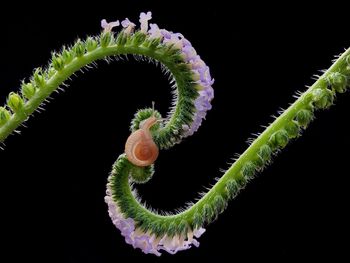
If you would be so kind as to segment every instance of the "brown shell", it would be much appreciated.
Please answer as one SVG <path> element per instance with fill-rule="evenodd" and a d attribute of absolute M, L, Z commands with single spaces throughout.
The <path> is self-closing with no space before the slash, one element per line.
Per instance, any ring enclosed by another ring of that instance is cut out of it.
<path fill-rule="evenodd" d="M 132 133 L 128 138 L 125 145 L 125 153 L 127 157 L 130 162 L 137 166 L 148 166 L 154 163 L 157 158 L 159 154 L 159 150 L 156 144 L 155 144 L 149 131 L 149 129 L 152 125 L 146 125 L 140 129 Z M 153 121 L 154 120 L 148 120 Z"/>

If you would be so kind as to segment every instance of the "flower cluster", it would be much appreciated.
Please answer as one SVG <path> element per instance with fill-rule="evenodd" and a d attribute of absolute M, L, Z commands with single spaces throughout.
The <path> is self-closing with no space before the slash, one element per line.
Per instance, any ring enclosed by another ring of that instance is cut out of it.
<path fill-rule="evenodd" d="M 165 235 L 161 237 L 156 237 L 156 235 L 149 232 L 144 232 L 136 227 L 133 218 L 125 218 L 118 205 L 112 198 L 111 189 L 109 185 L 107 185 L 107 188 L 105 200 L 108 206 L 108 211 L 114 225 L 120 230 L 122 235 L 125 239 L 126 243 L 130 244 L 135 248 L 139 248 L 146 254 L 153 254 L 159 256 L 161 255 L 160 251 L 164 250 L 171 254 L 175 254 L 179 251 L 189 249 L 193 245 L 197 247 L 199 246 L 199 242 L 193 237 L 199 238 L 206 230 L 203 228 L 195 229 L 194 231 L 190 231 L 185 235 L 176 235 L 172 237 Z"/>
<path fill-rule="evenodd" d="M 196 132 L 201 124 L 203 119 L 205 119 L 207 111 L 211 109 L 211 101 L 214 96 L 214 91 L 212 87 L 214 81 L 211 77 L 209 68 L 197 53 L 191 44 L 182 34 L 160 29 L 157 24 L 149 24 L 148 22 L 152 17 L 152 13 L 148 12 L 146 13 L 142 12 L 139 19 L 140 25 L 140 31 L 146 34 L 151 38 L 159 38 L 163 44 L 170 45 L 180 50 L 185 61 L 191 69 L 193 73 L 193 81 L 196 85 L 199 95 L 195 101 L 195 111 L 192 123 L 189 125 L 184 125 L 182 136 L 185 137 L 189 136 Z M 121 22 L 125 33 L 131 34 L 135 28 L 135 24 L 132 22 L 127 18 Z M 119 25 L 119 21 L 108 23 L 104 20 L 102 27 L 109 30 L 113 27 Z"/>
<path fill-rule="evenodd" d="M 192 72 L 192 77 L 195 88 L 198 92 L 198 96 L 194 102 L 195 109 L 192 124 L 182 126 L 182 137 L 187 137 L 197 131 L 202 121 L 206 116 L 206 112 L 211 109 L 211 101 L 215 95 L 212 86 L 214 81 L 211 77 L 209 68 L 200 57 L 187 39 L 181 34 L 161 29 L 155 24 L 149 24 L 149 20 L 153 17 L 150 12 L 140 14 L 140 31 L 148 36 L 149 39 L 160 39 L 161 44 L 170 46 L 180 50 L 184 60 L 188 65 Z M 199 238 L 206 230 L 201 228 L 190 230 L 186 233 L 178 234 L 171 236 L 168 235 L 158 236 L 149 231 L 146 232 L 137 227 L 136 223 L 132 218 L 128 218 L 122 213 L 118 204 L 112 197 L 110 185 L 107 185 L 107 190 L 105 200 L 108 206 L 109 214 L 114 224 L 120 231 L 126 242 L 136 248 L 140 248 L 144 253 L 149 254 L 161 255 L 160 251 L 164 250 L 173 255 L 179 251 L 189 249 L 192 245 L 199 247 L 199 242 L 194 238 Z M 117 21 L 108 23 L 105 19 L 101 21 L 101 25 L 105 32 L 109 32 L 115 27 L 122 25 L 124 34 L 133 34 L 136 25 L 127 18 L 120 23 Z"/>
<path fill-rule="evenodd" d="M 159 29 L 157 25 L 151 23 L 151 28 L 149 31 L 151 37 L 156 36 L 160 34 L 162 38 L 163 43 L 170 44 L 177 48 L 181 50 L 184 60 L 188 63 L 192 70 L 193 74 L 193 80 L 196 84 L 197 90 L 199 91 L 199 95 L 195 101 L 195 112 L 192 124 L 189 126 L 184 126 L 183 129 L 184 129 L 183 138 L 191 135 L 197 131 L 203 120 L 206 116 L 206 112 L 211 109 L 211 101 L 214 96 L 214 91 L 212 87 L 214 81 L 211 77 L 209 68 L 201 58 L 188 40 L 181 35 L 183 34 L 170 32 L 164 29 Z"/>

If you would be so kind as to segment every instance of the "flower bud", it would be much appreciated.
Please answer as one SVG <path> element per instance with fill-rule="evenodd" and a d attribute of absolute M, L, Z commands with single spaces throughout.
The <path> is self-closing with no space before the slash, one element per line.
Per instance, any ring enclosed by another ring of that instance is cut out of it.
<path fill-rule="evenodd" d="M 312 94 L 313 94 L 314 98 L 313 100 L 316 107 L 320 109 L 325 109 L 329 107 L 333 104 L 334 98 L 333 92 L 328 89 L 315 89 Z"/>
<path fill-rule="evenodd" d="M 313 113 L 309 110 L 303 109 L 298 112 L 297 111 L 296 118 L 295 116 L 297 122 L 298 122 L 300 126 L 307 127 L 310 122 L 311 122 L 313 118 Z"/>
<path fill-rule="evenodd" d="M 96 49 L 98 45 L 96 40 L 91 37 L 88 37 L 86 41 L 85 42 L 87 51 L 90 52 Z"/>
<path fill-rule="evenodd" d="M 299 134 L 300 130 L 300 126 L 294 121 L 290 121 L 289 124 L 288 122 L 284 128 L 287 132 L 290 138 L 296 138 Z"/>
<path fill-rule="evenodd" d="M 267 145 L 268 144 L 261 146 L 258 152 L 258 155 L 263 163 L 264 163 L 268 162 L 271 158 L 272 153 L 272 149 Z"/>
<path fill-rule="evenodd" d="M 80 39 L 79 39 L 74 46 L 73 49 L 75 53 L 76 58 L 77 57 L 80 57 L 84 55 L 85 51 L 85 47 L 84 43 L 81 42 Z"/>
<path fill-rule="evenodd" d="M 253 162 L 249 161 L 248 162 L 244 164 L 241 171 L 243 176 L 247 179 L 251 179 L 254 175 L 255 174 L 256 166 Z"/>
<path fill-rule="evenodd" d="M 36 90 L 33 84 L 31 83 L 23 83 L 21 87 L 21 92 L 25 98 L 30 99 L 33 97 L 36 91 Z"/>
<path fill-rule="evenodd" d="M 100 41 L 101 47 L 103 47 L 104 48 L 109 46 L 111 42 L 112 38 L 112 36 L 110 32 L 104 32 L 101 34 Z"/>
<path fill-rule="evenodd" d="M 33 76 L 34 82 L 37 87 L 41 88 L 45 86 L 45 79 L 41 73 L 41 69 L 39 68 L 37 69 L 36 69 Z"/>
<path fill-rule="evenodd" d="M 9 95 L 7 102 L 8 105 L 13 112 L 16 112 L 22 108 L 24 104 L 23 100 L 17 93 L 11 92 Z"/>
<path fill-rule="evenodd" d="M 335 91 L 340 92 L 338 93 L 343 93 L 346 91 L 347 81 L 347 77 L 344 75 L 338 72 L 334 72 L 329 75 L 327 79 L 329 83 Z"/>
<path fill-rule="evenodd" d="M 62 52 L 62 56 L 61 54 L 64 64 L 66 65 L 70 63 L 73 59 L 73 57 L 74 57 L 72 53 L 74 52 L 72 51 L 70 51 L 66 49 L 65 48 Z"/>
<path fill-rule="evenodd" d="M 52 65 L 55 70 L 60 71 L 64 68 L 64 61 L 62 57 L 53 56 L 52 59 Z"/>
<path fill-rule="evenodd" d="M 0 127 L 2 126 L 10 119 L 11 115 L 9 111 L 3 107 L 0 107 Z"/>
<path fill-rule="evenodd" d="M 273 148 L 284 148 L 287 144 L 289 140 L 289 137 L 287 131 L 283 129 L 281 129 L 272 134 L 269 140 L 269 142 Z"/>

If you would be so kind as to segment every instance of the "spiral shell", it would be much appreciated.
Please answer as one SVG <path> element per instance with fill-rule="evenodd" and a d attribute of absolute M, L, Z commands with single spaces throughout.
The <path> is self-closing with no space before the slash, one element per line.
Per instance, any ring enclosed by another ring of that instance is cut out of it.
<path fill-rule="evenodd" d="M 159 152 L 158 146 L 154 143 L 153 139 L 149 130 L 151 126 L 157 122 L 156 118 L 152 116 L 140 124 L 140 129 L 132 133 L 128 138 L 125 145 L 125 153 L 127 157 L 130 162 L 137 166 L 148 166 L 154 163 L 158 156 Z"/>

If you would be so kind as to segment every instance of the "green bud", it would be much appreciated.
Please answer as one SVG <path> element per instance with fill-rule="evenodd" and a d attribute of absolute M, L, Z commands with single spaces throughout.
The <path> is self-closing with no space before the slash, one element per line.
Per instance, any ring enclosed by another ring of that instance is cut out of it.
<path fill-rule="evenodd" d="M 110 32 L 104 32 L 101 34 L 100 41 L 101 47 L 103 47 L 104 48 L 109 46 L 111 42 L 112 36 Z"/>
<path fill-rule="evenodd" d="M 213 202 L 213 207 L 214 207 L 217 214 L 219 214 L 223 212 L 226 207 L 227 204 L 226 203 L 224 199 L 221 195 L 220 196 L 219 194 L 215 196 Z"/>
<path fill-rule="evenodd" d="M 153 220 L 149 226 L 149 230 L 153 233 L 161 235 L 162 234 L 166 232 L 166 227 L 161 222 L 161 220 L 154 220 L 154 222 Z"/>
<path fill-rule="evenodd" d="M 167 234 L 171 237 L 172 237 L 176 234 L 177 230 L 177 226 L 175 222 L 171 222 L 167 230 Z"/>
<path fill-rule="evenodd" d="M 36 90 L 33 84 L 31 83 L 22 83 L 21 90 L 22 95 L 26 98 L 29 99 L 31 99 L 34 95 L 36 91 Z"/>
<path fill-rule="evenodd" d="M 236 195 L 239 189 L 237 182 L 234 180 L 231 180 L 227 181 L 225 189 L 227 193 L 227 196 L 231 199 Z"/>
<path fill-rule="evenodd" d="M 187 234 L 188 224 L 185 220 L 180 220 L 182 221 L 178 224 L 177 229 L 177 233 L 180 234 Z"/>
<path fill-rule="evenodd" d="M 37 68 L 34 73 L 33 77 L 35 85 L 39 87 L 40 88 L 41 88 L 45 86 L 45 79 L 41 73 L 41 69 L 39 68 Z"/>
<path fill-rule="evenodd" d="M 314 104 L 317 108 L 321 109 L 325 109 L 333 105 L 334 97 L 333 92 L 328 89 L 315 89 L 312 93 L 314 97 Z"/>
<path fill-rule="evenodd" d="M 64 68 L 65 64 L 64 66 L 64 59 L 60 56 L 58 56 L 58 57 L 54 55 L 52 58 L 52 65 L 55 70 L 60 71 Z"/>
<path fill-rule="evenodd" d="M 125 45 L 125 44 L 127 41 L 127 35 L 123 32 L 125 31 L 120 31 L 118 35 L 117 34 L 116 44 L 119 45 Z"/>
<path fill-rule="evenodd" d="M 300 126 L 294 121 L 290 121 L 290 122 L 286 124 L 285 129 L 287 132 L 290 138 L 295 138 L 299 136 L 300 128 Z"/>
<path fill-rule="evenodd" d="M 348 65 L 347 65 L 345 69 L 345 73 L 348 75 L 350 75 L 350 64 Z M 348 79 L 348 88 L 350 86 L 350 82 Z"/>
<path fill-rule="evenodd" d="M 11 92 L 9 95 L 7 102 L 8 105 L 13 112 L 16 112 L 22 108 L 24 103 L 23 100 L 17 93 Z"/>
<path fill-rule="evenodd" d="M 283 129 L 281 129 L 272 134 L 269 140 L 270 145 L 274 148 L 283 148 L 288 144 L 289 138 L 287 131 Z"/>
<path fill-rule="evenodd" d="M 258 156 L 260 157 L 262 164 L 264 164 L 270 160 L 271 158 L 272 152 L 271 147 L 266 144 L 262 146 L 261 146 L 258 152 Z"/>
<path fill-rule="evenodd" d="M 131 166 L 130 171 L 131 176 L 134 182 L 139 183 L 145 183 L 151 178 L 154 173 L 154 170 L 153 165 L 149 165 L 151 166 L 142 167 L 136 166 Z"/>
<path fill-rule="evenodd" d="M 85 42 L 86 48 L 88 52 L 90 52 L 96 49 L 98 45 L 97 41 L 91 37 L 88 37 L 86 41 Z"/>
<path fill-rule="evenodd" d="M 154 50 L 158 48 L 161 42 L 161 39 L 159 38 L 155 38 L 157 39 L 148 40 L 146 39 L 143 43 L 143 45 L 149 47 L 149 48 Z"/>
<path fill-rule="evenodd" d="M 85 46 L 83 42 L 79 39 L 74 46 L 73 49 L 75 53 L 76 58 L 77 57 L 80 57 L 84 55 L 85 51 Z"/>
<path fill-rule="evenodd" d="M 2 126 L 10 119 L 11 115 L 9 111 L 3 107 L 0 107 L 0 126 Z"/>
<path fill-rule="evenodd" d="M 305 109 L 301 109 L 303 110 L 298 111 L 295 118 L 299 125 L 304 127 L 305 128 L 307 127 L 312 120 L 313 118 L 313 113 L 310 111 Z"/>
<path fill-rule="evenodd" d="M 160 224 L 160 228 L 159 232 L 162 233 L 161 235 L 165 234 L 163 233 L 168 233 L 168 228 L 169 224 L 162 222 L 163 223 L 158 223 Z"/>
<path fill-rule="evenodd" d="M 247 179 L 249 179 L 253 178 L 254 174 L 255 174 L 256 166 L 253 162 L 249 161 L 243 165 L 241 172 L 243 176 Z"/>
<path fill-rule="evenodd" d="M 47 71 L 47 77 L 50 78 L 57 72 L 53 67 L 50 67 Z"/>
<path fill-rule="evenodd" d="M 146 38 L 146 34 L 140 31 L 136 32 L 133 36 L 130 37 L 132 38 L 131 41 L 132 45 L 136 46 L 140 46 L 145 40 Z"/>
<path fill-rule="evenodd" d="M 200 214 L 202 213 L 196 212 L 193 217 L 193 224 L 195 228 L 199 228 L 199 227 L 203 226 L 204 222 L 204 219 L 202 215 Z"/>
<path fill-rule="evenodd" d="M 202 212 L 204 218 L 207 223 L 210 223 L 214 216 L 214 212 L 212 208 L 209 204 L 204 204 Z"/>
<path fill-rule="evenodd" d="M 237 186 L 238 184 L 238 189 L 242 189 L 246 186 L 247 182 L 247 179 L 245 177 L 241 176 L 236 179 Z"/>
<path fill-rule="evenodd" d="M 348 75 L 349 77 L 350 71 L 350 56 L 349 54 L 346 58 L 346 61 L 347 65 L 345 69 L 344 74 Z M 350 86 L 350 81 L 348 77 L 348 86 Z"/>
<path fill-rule="evenodd" d="M 327 79 L 332 88 L 336 91 L 340 93 L 344 93 L 346 91 L 347 81 L 347 77 L 344 75 L 338 72 L 334 72 L 329 75 Z"/>
<path fill-rule="evenodd" d="M 314 98 L 313 94 L 309 93 L 308 93 L 304 95 L 303 100 L 304 104 L 308 106 L 309 107 L 313 108 L 313 104 L 312 103 Z"/>
<path fill-rule="evenodd" d="M 61 56 L 65 65 L 69 64 L 72 61 L 74 56 L 73 57 L 72 51 L 70 51 L 64 48 L 62 52 Z"/>

